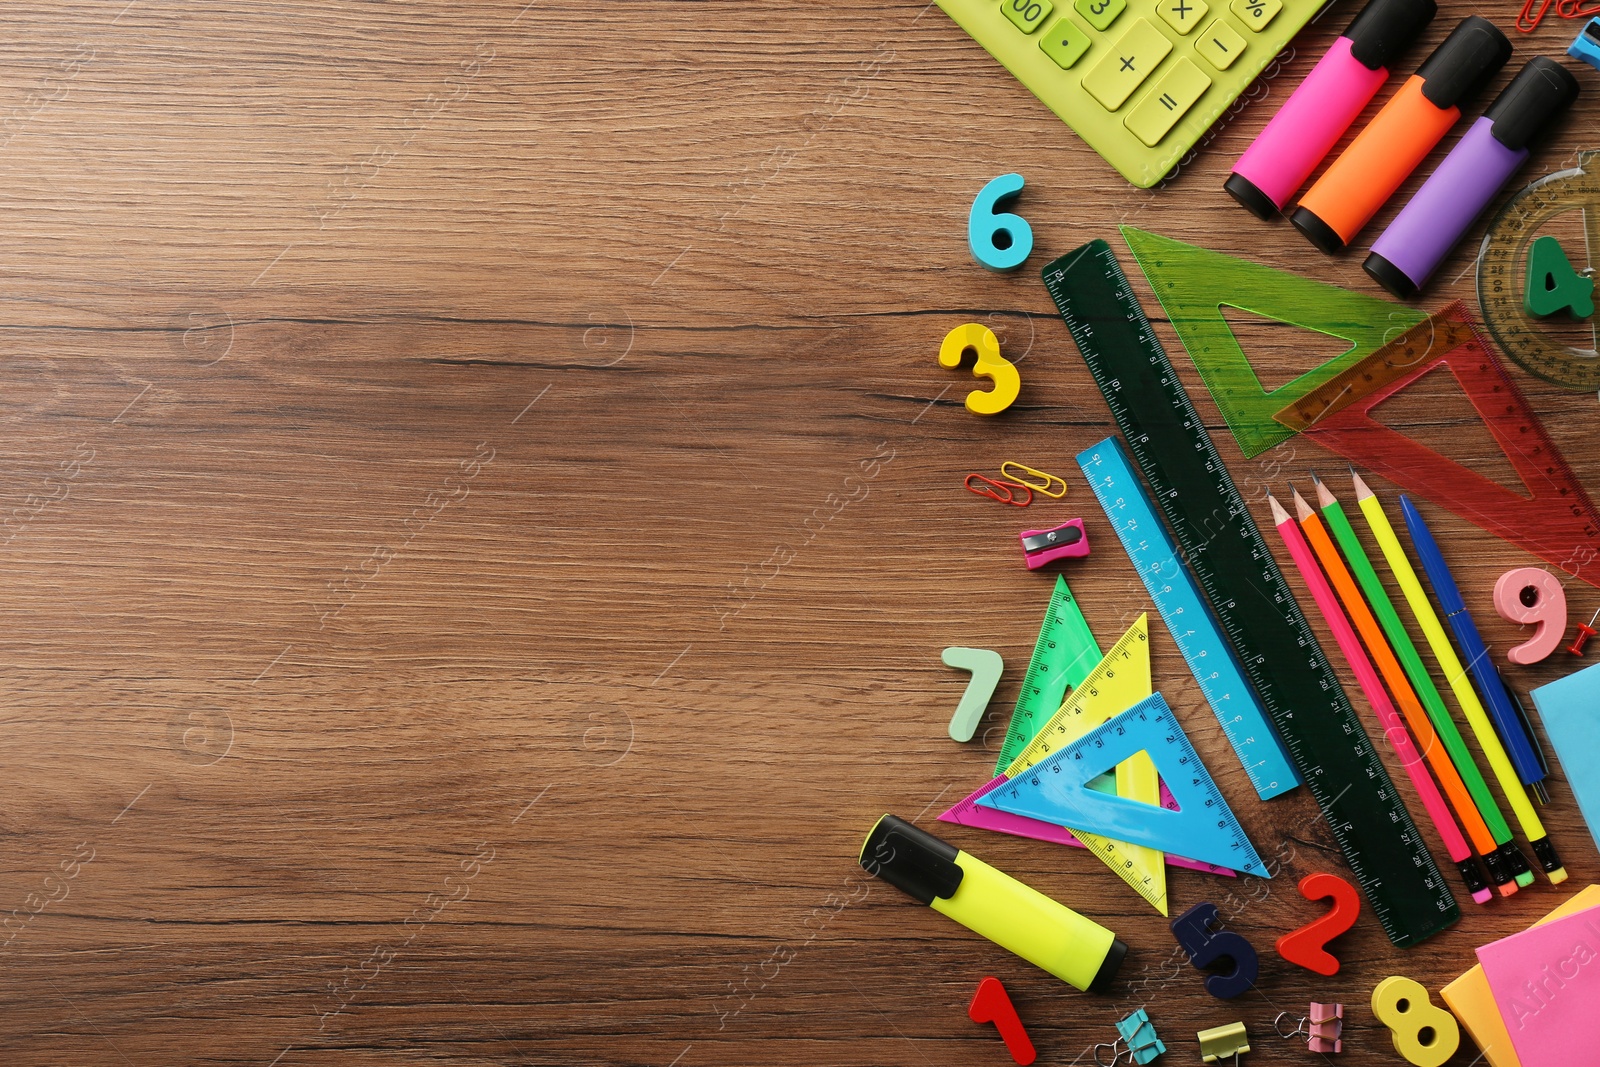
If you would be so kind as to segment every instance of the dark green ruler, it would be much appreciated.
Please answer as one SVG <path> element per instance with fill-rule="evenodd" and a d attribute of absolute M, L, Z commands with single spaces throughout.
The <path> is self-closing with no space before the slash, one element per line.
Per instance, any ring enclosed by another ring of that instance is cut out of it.
<path fill-rule="evenodd" d="M 1107 242 L 1096 239 L 1044 267 L 1043 278 L 1182 551 L 1290 755 L 1321 810 L 1382 927 L 1396 946 L 1410 946 L 1444 929 L 1460 918 L 1458 905 L 1318 643 Z"/>

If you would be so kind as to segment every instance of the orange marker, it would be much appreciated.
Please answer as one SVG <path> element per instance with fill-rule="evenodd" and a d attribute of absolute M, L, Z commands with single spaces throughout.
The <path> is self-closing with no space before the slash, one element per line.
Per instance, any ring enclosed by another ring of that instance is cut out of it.
<path fill-rule="evenodd" d="M 1517 892 L 1518 886 L 1497 855 L 1497 844 L 1443 745 L 1392 648 L 1318 515 L 1295 489 L 1293 495 L 1297 516 L 1311 546 L 1362 638 L 1387 686 L 1393 694 L 1421 752 L 1428 761 L 1476 850 L 1483 856 L 1490 875 L 1502 897 Z"/>
<path fill-rule="evenodd" d="M 1304 196 L 1290 219 L 1312 243 L 1330 254 L 1343 250 L 1460 118 L 1462 105 L 1509 60 L 1513 48 L 1503 33 L 1483 17 L 1469 16 L 1448 36 Z"/>

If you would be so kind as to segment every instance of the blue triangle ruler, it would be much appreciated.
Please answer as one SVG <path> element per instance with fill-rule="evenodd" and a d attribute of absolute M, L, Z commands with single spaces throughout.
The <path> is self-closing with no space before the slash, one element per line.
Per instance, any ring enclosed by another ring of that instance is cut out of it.
<path fill-rule="evenodd" d="M 1164 851 L 1175 852 L 1247 874 L 1271 877 L 1161 693 L 1154 694 L 977 800 L 980 805 Z M 1177 803 L 1178 811 L 1089 789 L 1088 782 L 1141 751 L 1149 755 Z"/>
<path fill-rule="evenodd" d="M 1110 436 L 1076 456 L 1081 471 L 1096 496 L 1261 799 L 1270 799 L 1302 784 L 1276 732 L 1245 675 L 1146 492 L 1118 442 Z"/>

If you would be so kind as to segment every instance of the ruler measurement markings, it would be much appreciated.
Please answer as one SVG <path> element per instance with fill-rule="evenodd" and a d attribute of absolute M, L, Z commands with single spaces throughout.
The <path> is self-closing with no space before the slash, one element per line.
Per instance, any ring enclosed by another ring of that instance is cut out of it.
<path fill-rule="evenodd" d="M 1235 647 L 1243 650 L 1242 664 L 1298 766 L 1391 940 L 1405 946 L 1433 934 L 1460 915 L 1458 907 L 1389 782 L 1388 777 L 1256 527 L 1108 245 L 1099 240 L 1049 265 L 1044 273 L 1046 283 L 1193 568 Z M 1211 492 L 1223 505 L 1225 539 L 1212 540 L 1177 497 L 1178 486 L 1204 486 L 1190 496 Z M 1126 336 L 1119 338 L 1117 315 L 1104 316 L 1102 331 L 1076 313 L 1076 302 L 1065 288 L 1069 269 L 1085 306 L 1117 308 Z M 1282 621 L 1251 623 L 1250 613 L 1240 607 L 1237 590 L 1242 577 Z M 1321 693 L 1327 712 L 1297 716 L 1279 694 Z M 1098 344 L 1103 334 L 1120 349 L 1140 348 L 1145 359 L 1123 359 L 1114 374 Z M 1148 400 L 1136 414 L 1122 396 L 1124 376 Z M 1377 792 L 1346 800 L 1350 784 L 1378 785 Z M 1235 572 L 1225 591 L 1211 557 Z M 1328 762 L 1336 750 L 1348 750 L 1348 766 L 1334 767 Z M 1390 855 L 1396 843 L 1411 851 L 1409 872 L 1403 855 Z M 1388 900 L 1391 880 L 1397 881 L 1394 906 Z M 1085 256 L 1100 269 L 1084 269 Z"/>

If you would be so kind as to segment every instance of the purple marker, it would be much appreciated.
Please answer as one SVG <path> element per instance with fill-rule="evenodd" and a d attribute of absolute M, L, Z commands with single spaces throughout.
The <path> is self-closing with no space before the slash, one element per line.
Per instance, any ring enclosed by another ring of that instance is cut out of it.
<path fill-rule="evenodd" d="M 1242 205 L 1264 220 L 1275 217 L 1390 77 L 1390 65 L 1432 21 L 1437 9 L 1435 0 L 1371 0 L 1285 102 L 1239 160 L 1223 188 Z"/>
<path fill-rule="evenodd" d="M 1574 75 L 1554 59 L 1541 56 L 1531 59 L 1462 138 L 1374 244 L 1363 266 L 1369 275 L 1397 297 L 1408 298 L 1418 292 L 1508 180 L 1529 159 L 1530 147 L 1576 100 L 1580 87 Z"/>

